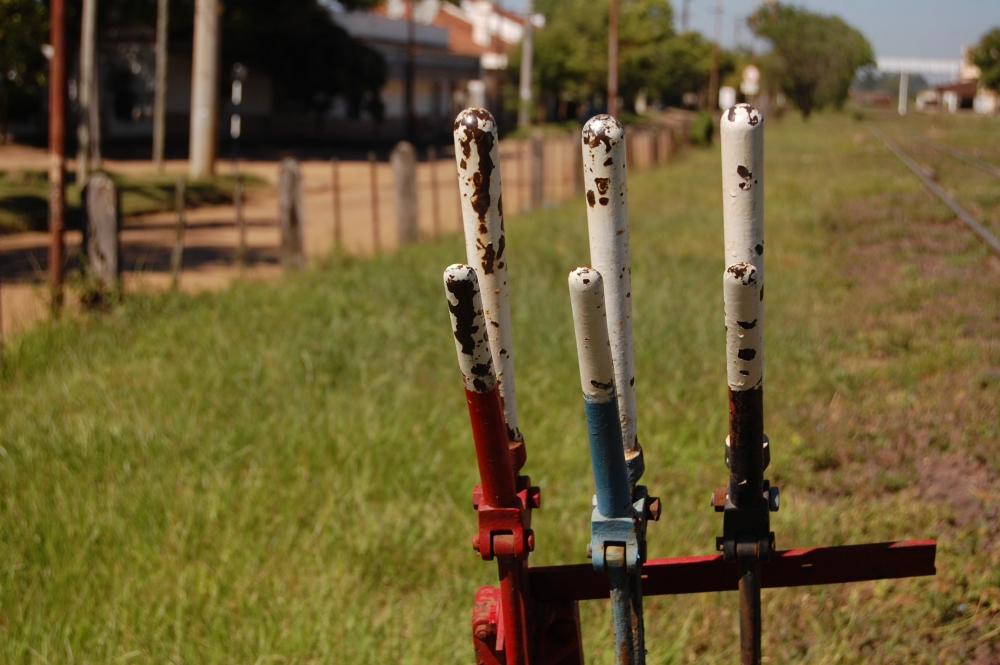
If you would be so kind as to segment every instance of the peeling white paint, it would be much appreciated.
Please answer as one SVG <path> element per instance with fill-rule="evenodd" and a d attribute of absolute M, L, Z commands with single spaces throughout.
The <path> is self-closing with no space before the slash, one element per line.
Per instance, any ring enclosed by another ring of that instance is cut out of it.
<path fill-rule="evenodd" d="M 721 143 L 725 257 L 726 267 L 735 263 L 751 263 L 756 269 L 762 281 L 764 272 L 763 252 L 764 248 L 764 118 L 754 107 L 747 104 L 739 104 L 723 112 L 720 123 Z"/>
<path fill-rule="evenodd" d="M 615 117 L 601 114 L 591 119 L 583 128 L 582 143 L 584 178 L 592 267 L 603 276 L 609 335 L 614 365 L 614 373 L 624 445 L 627 456 L 638 451 L 639 443 L 637 439 L 631 296 L 631 273 L 626 172 L 625 130 Z"/>
<path fill-rule="evenodd" d="M 454 127 L 454 140 L 468 263 L 475 268 L 481 289 L 482 302 L 497 379 L 503 401 L 506 422 L 516 441 L 521 439 L 518 423 L 514 373 L 512 333 L 509 307 L 507 258 L 502 207 L 499 154 L 496 123 L 488 110 L 473 107 L 464 110 L 457 116 Z"/>
<path fill-rule="evenodd" d="M 614 370 L 608 333 L 603 280 L 599 272 L 591 268 L 581 267 L 571 272 L 568 278 L 579 364 L 582 390 L 590 402 L 607 402 L 615 397 Z"/>
<path fill-rule="evenodd" d="M 727 364 L 728 384 L 732 390 L 743 391 L 762 385 L 763 367 L 763 304 L 762 300 L 763 280 L 759 271 L 750 263 L 737 263 L 728 267 L 724 274 L 724 292 L 727 347 Z"/>
<path fill-rule="evenodd" d="M 466 389 L 480 393 L 488 392 L 494 388 L 496 381 L 479 286 L 475 270 L 463 264 L 453 264 L 444 271 L 443 277 L 458 360 Z"/>

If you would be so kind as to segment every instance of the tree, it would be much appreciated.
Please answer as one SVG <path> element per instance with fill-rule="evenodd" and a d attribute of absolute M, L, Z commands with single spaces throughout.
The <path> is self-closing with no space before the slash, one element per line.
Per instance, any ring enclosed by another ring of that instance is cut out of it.
<path fill-rule="evenodd" d="M 970 53 L 970 61 L 981 69 L 980 82 L 986 87 L 1000 93 L 1000 26 L 984 34 L 979 43 Z"/>
<path fill-rule="evenodd" d="M 0 0 L 0 137 L 5 136 L 8 116 L 25 117 L 41 108 L 41 93 L 45 85 L 47 64 L 40 47 L 48 41 L 48 13 L 45 3 L 39 0 Z"/>
<path fill-rule="evenodd" d="M 622 0 L 619 13 L 619 92 L 628 110 L 632 110 L 638 93 L 645 91 L 650 100 L 677 104 L 685 92 L 698 92 L 708 84 L 712 44 L 696 33 L 675 34 L 673 27 L 673 11 L 669 0 Z M 608 1 L 604 0 L 536 0 L 537 9 L 546 16 L 546 27 L 535 34 L 535 75 L 537 88 L 552 97 L 579 104 L 607 96 Z M 514 53 L 510 62 L 519 63 L 519 53 Z M 516 65 L 508 69 L 516 75 Z"/>
<path fill-rule="evenodd" d="M 774 50 L 766 73 L 774 77 L 786 96 L 796 104 L 805 119 L 814 111 L 829 106 L 840 108 L 848 97 L 849 88 L 857 70 L 864 65 L 874 63 L 874 55 L 870 44 L 863 34 L 848 25 L 838 17 L 818 14 L 796 7 L 776 3 L 763 8 L 749 20 L 750 26 L 758 35 L 770 40 Z"/>

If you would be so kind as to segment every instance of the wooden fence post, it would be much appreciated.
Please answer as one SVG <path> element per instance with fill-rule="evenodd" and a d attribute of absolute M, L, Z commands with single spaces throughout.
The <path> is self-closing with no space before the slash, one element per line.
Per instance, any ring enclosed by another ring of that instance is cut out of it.
<path fill-rule="evenodd" d="M 113 292 L 119 290 L 120 266 L 120 252 L 118 235 L 120 226 L 118 190 L 112 180 L 104 173 L 99 172 L 92 175 L 88 180 L 85 193 L 86 203 L 86 252 L 89 272 L 101 286 Z"/>
<path fill-rule="evenodd" d="M 413 145 L 406 141 L 400 141 L 390 154 L 390 161 L 393 169 L 396 199 L 396 212 L 398 241 L 400 246 L 416 242 L 419 238 L 417 211 L 416 170 L 416 151 Z"/>
<path fill-rule="evenodd" d="M 282 262 L 285 268 L 304 268 L 305 260 L 303 249 L 303 203 L 301 171 L 298 162 L 292 158 L 285 158 L 282 163 L 279 179 L 279 214 L 281 233 Z"/>
<path fill-rule="evenodd" d="M 544 199 L 544 178 L 545 174 L 544 165 L 544 154 L 545 142 L 544 135 L 537 131 L 532 134 L 530 141 L 530 165 L 529 170 L 530 176 L 530 208 L 538 208 L 542 206 Z"/>
<path fill-rule="evenodd" d="M 432 219 L 433 237 L 438 237 L 440 234 L 440 214 L 438 185 L 436 175 L 437 152 L 435 146 L 428 146 L 427 150 L 429 173 L 430 171 L 430 185 L 432 204 Z"/>
<path fill-rule="evenodd" d="M 369 151 L 367 157 L 370 167 L 370 181 L 373 245 L 373 251 L 377 254 L 381 249 L 380 243 L 379 222 L 378 188 L 377 179 L 377 157 L 375 151 Z"/>
<path fill-rule="evenodd" d="M 171 255 L 171 266 L 172 286 L 174 289 L 178 288 L 180 275 L 182 270 L 185 227 L 185 214 L 186 194 L 185 196 L 186 183 L 183 177 L 177 179 L 175 190 L 175 208 L 177 216 L 175 245 Z"/>
<path fill-rule="evenodd" d="M 342 249 L 342 231 L 341 208 L 341 201 L 339 175 L 339 161 L 337 157 L 331 158 L 332 174 L 333 219 L 334 243 L 334 248 L 338 250 Z"/>
<path fill-rule="evenodd" d="M 246 262 L 248 251 L 246 233 L 246 226 L 243 207 L 244 197 L 244 187 L 241 175 L 237 177 L 234 189 L 234 204 L 238 233 L 237 262 L 242 265 Z"/>

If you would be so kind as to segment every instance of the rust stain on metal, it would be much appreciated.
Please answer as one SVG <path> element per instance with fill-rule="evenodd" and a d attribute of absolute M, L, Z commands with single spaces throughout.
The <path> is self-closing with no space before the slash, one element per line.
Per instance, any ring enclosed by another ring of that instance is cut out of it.
<path fill-rule="evenodd" d="M 605 130 L 604 122 L 594 122 L 594 120 L 600 121 L 604 121 L 608 120 L 617 125 L 618 121 L 611 116 L 603 114 L 597 116 L 584 127 L 582 139 L 591 148 L 596 148 L 603 143 L 605 147 L 605 152 L 610 152 L 612 138 L 608 136 Z M 594 129 L 594 125 L 597 125 L 597 130 Z"/>
<path fill-rule="evenodd" d="M 497 255 L 492 243 L 488 244 L 484 247 L 481 241 L 477 241 L 480 248 L 483 250 L 482 255 L 483 256 L 482 263 L 484 274 L 490 274 L 494 272 L 494 263 L 497 257 Z"/>
<path fill-rule="evenodd" d="M 608 192 L 610 185 L 610 178 L 595 178 L 595 183 L 597 187 L 599 194 L 604 195 Z"/>
<path fill-rule="evenodd" d="M 602 205 L 606 205 L 609 203 L 609 199 L 606 197 L 601 197 L 598 202 Z"/>
<path fill-rule="evenodd" d="M 727 271 L 739 279 L 743 280 L 750 269 L 750 264 L 744 263 L 738 263 L 730 266 Z M 750 281 L 754 281 L 752 277 Z"/>
<path fill-rule="evenodd" d="M 588 190 L 587 195 L 587 200 L 590 207 L 594 207 L 596 204 L 595 194 L 592 190 Z"/>
<path fill-rule="evenodd" d="M 603 166 L 607 167 L 613 165 L 613 158 L 609 157 L 608 157 L 603 164 Z"/>
<path fill-rule="evenodd" d="M 742 190 L 748 190 L 752 187 L 753 181 L 753 174 L 743 165 L 737 166 L 737 173 L 744 181 L 739 184 L 739 188 Z"/>
<path fill-rule="evenodd" d="M 475 292 L 475 284 L 471 281 L 449 279 L 445 286 L 454 297 L 457 302 L 453 305 L 449 302 L 449 309 L 455 318 L 456 324 L 454 334 L 462 349 L 462 353 L 471 356 L 474 352 L 476 344 L 474 337 L 479 330 L 479 326 L 475 325 L 475 320 L 477 313 L 473 305 Z"/>

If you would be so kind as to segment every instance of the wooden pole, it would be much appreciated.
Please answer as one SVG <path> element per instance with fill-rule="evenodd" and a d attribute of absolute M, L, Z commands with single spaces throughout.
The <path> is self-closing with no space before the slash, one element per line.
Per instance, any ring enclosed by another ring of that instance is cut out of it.
<path fill-rule="evenodd" d="M 63 236 L 65 216 L 64 180 L 65 172 L 65 10 L 64 0 L 51 0 L 50 13 L 50 37 L 52 52 L 49 69 L 49 194 L 48 221 L 51 240 L 48 260 L 50 273 L 51 296 L 50 305 L 53 314 L 58 314 L 63 302 L 63 271 L 64 253 Z"/>
<path fill-rule="evenodd" d="M 342 249 L 342 230 L 341 207 L 341 201 L 339 175 L 339 159 L 334 156 L 331 160 L 332 172 L 333 221 L 334 233 L 334 248 L 338 250 Z"/>
<path fill-rule="evenodd" d="M 523 128 L 529 127 L 531 123 L 532 93 L 533 30 L 533 26 L 531 20 L 533 12 L 533 0 L 527 0 L 525 11 L 525 19 L 521 44 L 522 48 L 522 56 L 520 74 L 518 127 Z"/>
<path fill-rule="evenodd" d="M 718 106 L 719 74 L 719 44 L 722 26 L 723 4 L 723 0 L 716 0 L 716 7 L 715 31 L 713 44 L 712 57 L 707 105 L 708 110 L 715 110 Z"/>
<path fill-rule="evenodd" d="M 377 181 L 377 158 L 374 151 L 370 151 L 367 155 L 370 167 L 370 183 L 371 201 L 372 221 L 373 247 L 375 254 L 381 251 L 379 228 L 378 186 Z"/>
<path fill-rule="evenodd" d="M 185 218 L 185 207 L 186 199 L 185 192 L 186 184 L 183 177 L 177 179 L 175 190 L 175 209 L 177 214 L 176 233 L 175 245 L 171 257 L 171 263 L 172 285 L 174 289 L 178 288 L 180 275 L 182 270 L 185 227 L 186 223 Z"/>
<path fill-rule="evenodd" d="M 219 94 L 218 87 L 218 0 L 196 0 L 195 5 L 190 128 L 189 157 L 189 176 L 195 179 L 207 178 L 214 174 L 215 144 Z"/>
<path fill-rule="evenodd" d="M 607 114 L 617 115 L 618 95 L 618 0 L 610 0 L 608 56 L 608 93 Z"/>
<path fill-rule="evenodd" d="M 237 259 L 240 264 L 245 264 L 248 253 L 246 226 L 244 212 L 244 187 L 241 175 L 237 175 L 234 191 L 234 203 L 238 233 L 238 240 Z"/>
<path fill-rule="evenodd" d="M 415 242 L 419 240 L 416 179 L 416 161 L 417 157 L 415 147 L 409 141 L 400 141 L 390 154 L 390 162 L 392 167 L 395 195 L 397 231 L 397 237 L 399 246 Z"/>
<path fill-rule="evenodd" d="M 154 164 L 158 172 L 164 171 L 165 121 L 167 82 L 168 52 L 167 44 L 168 38 L 168 6 L 169 0 L 158 0 L 155 53 L 154 103 L 153 112 L 153 142 L 152 155 Z"/>
<path fill-rule="evenodd" d="M 83 0 L 81 10 L 81 30 L 79 64 L 80 68 L 77 97 L 79 108 L 79 115 L 77 129 L 77 138 L 78 144 L 76 170 L 77 187 L 84 188 L 90 172 L 90 162 L 92 98 L 94 90 L 95 46 L 96 0 Z"/>
<path fill-rule="evenodd" d="M 430 185 L 432 204 L 432 220 L 433 236 L 437 238 L 440 234 L 440 219 L 439 198 L 438 185 L 436 177 L 436 169 L 437 155 L 435 146 L 429 146 L 427 150 L 428 152 L 428 163 L 430 174 Z"/>

